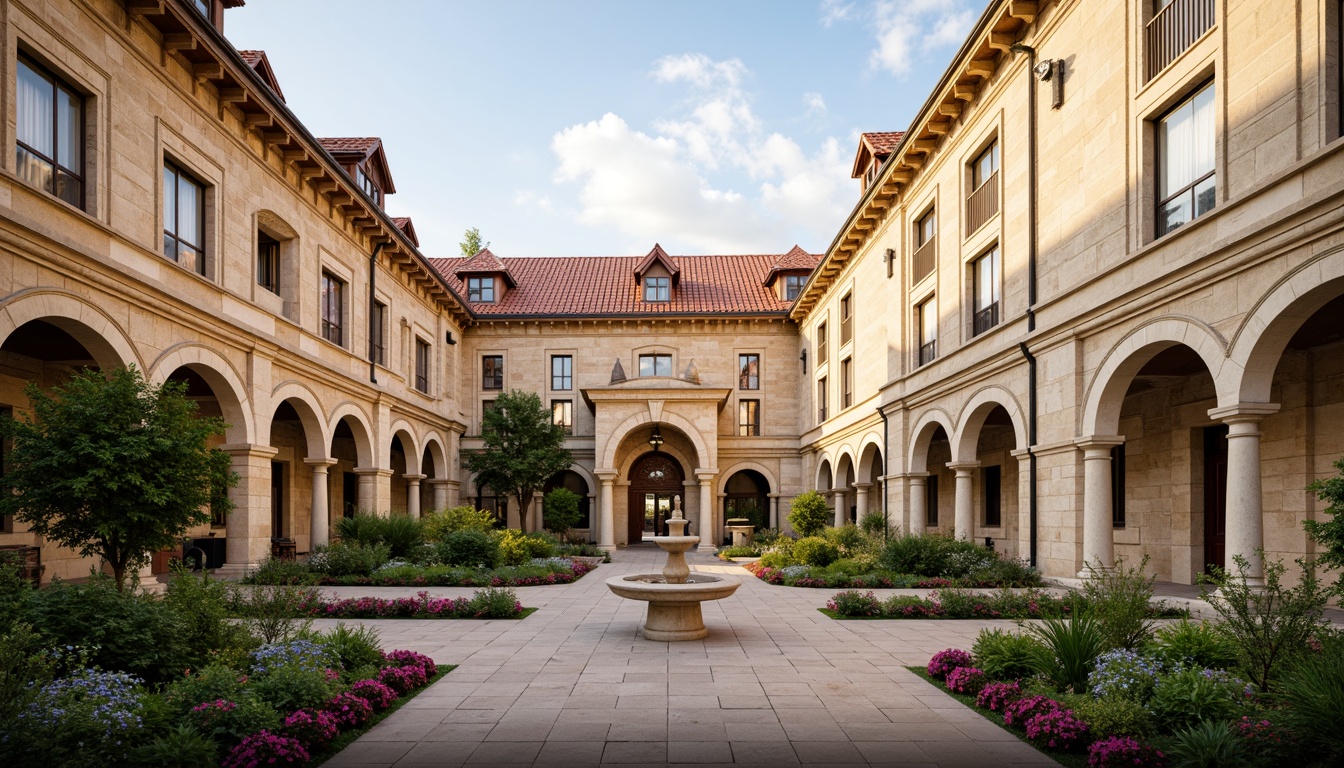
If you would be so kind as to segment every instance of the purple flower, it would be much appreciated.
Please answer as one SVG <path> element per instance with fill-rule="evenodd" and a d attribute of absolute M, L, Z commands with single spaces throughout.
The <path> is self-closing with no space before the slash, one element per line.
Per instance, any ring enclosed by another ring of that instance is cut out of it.
<path fill-rule="evenodd" d="M 1059 703 L 1044 696 L 1032 696 L 1013 701 L 1004 707 L 1004 720 L 1006 725 L 1024 727 L 1034 716 L 1047 712 L 1058 711 L 1060 707 Z"/>
<path fill-rule="evenodd" d="M 1022 690 L 1019 682 L 1005 682 L 990 683 L 982 688 L 977 697 L 977 705 L 995 712 L 1002 711 L 1009 705 L 1022 697 Z"/>
<path fill-rule="evenodd" d="M 320 710 L 300 709 L 286 717 L 281 727 L 285 735 L 297 740 L 307 748 L 319 747 L 334 740 L 340 731 L 337 717 L 328 711 Z"/>
<path fill-rule="evenodd" d="M 1114 736 L 1094 742 L 1089 749 L 1087 765 L 1093 768 L 1119 768 L 1123 766 L 1150 766 L 1158 768 L 1166 764 L 1166 756 L 1162 752 L 1129 737 Z"/>
<path fill-rule="evenodd" d="M 946 683 L 949 690 L 969 695 L 978 695 L 988 682 L 985 672 L 975 667 L 959 667 L 950 671 L 946 676 Z"/>
<path fill-rule="evenodd" d="M 343 692 L 334 697 L 325 704 L 323 708 L 336 722 L 338 727 L 345 728 L 357 727 L 367 721 L 373 715 L 374 707 L 370 700 L 352 689 L 352 692 Z M 397 697 L 388 688 L 387 693 L 392 697 L 389 702 Z M 375 681 L 360 681 L 364 683 L 371 683 L 386 688 Z M 357 682 L 356 687 L 361 684 Z"/>
<path fill-rule="evenodd" d="M 1080 745 L 1089 730 L 1086 724 L 1074 716 L 1072 710 L 1063 710 L 1056 708 L 1035 714 L 1026 723 L 1026 736 L 1034 743 L 1056 749 L 1067 750 Z"/>
<path fill-rule="evenodd" d="M 299 741 L 290 737 L 273 734 L 265 730 L 248 736 L 229 753 L 220 763 L 220 768 L 259 768 L 263 766 L 289 764 L 294 765 L 302 765 L 308 763 L 310 759 L 309 753 Z"/>
<path fill-rule="evenodd" d="M 927 666 L 927 671 L 930 676 L 940 680 L 944 679 L 951 670 L 961 667 L 968 667 L 972 665 L 972 655 L 964 650 L 954 649 L 947 649 L 934 654 Z"/>

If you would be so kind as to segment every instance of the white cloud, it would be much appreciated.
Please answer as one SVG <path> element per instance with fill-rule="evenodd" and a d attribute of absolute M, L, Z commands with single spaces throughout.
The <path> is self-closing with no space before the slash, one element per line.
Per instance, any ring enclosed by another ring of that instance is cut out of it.
<path fill-rule="evenodd" d="M 842 5 L 836 0 L 826 0 L 823 4 L 823 24 L 827 26 L 836 22 L 860 19 L 873 30 L 875 45 L 869 56 L 870 66 L 901 77 L 908 74 L 917 59 L 923 55 L 958 44 L 964 39 L 975 20 L 976 13 L 970 0 L 874 0 L 860 8 L 854 3 L 844 4 L 841 11 L 835 10 Z"/>
<path fill-rule="evenodd" d="M 821 22 L 823 26 L 828 28 L 837 22 L 849 20 L 854 13 L 855 3 L 842 0 L 823 0 L 821 7 L 822 17 Z"/>
<path fill-rule="evenodd" d="M 752 74 L 740 60 L 715 61 L 700 53 L 660 58 L 651 71 L 656 82 L 688 86 L 690 94 L 680 114 L 640 131 L 612 112 L 598 120 L 568 127 L 555 135 L 551 148 L 559 161 L 553 177 L 558 184 L 578 184 L 576 220 L 590 227 L 615 229 L 648 245 L 655 241 L 680 243 L 703 252 L 782 252 L 798 241 L 814 249 L 828 242 L 854 199 L 845 151 L 836 139 L 828 139 L 812 152 L 804 149 L 796 140 L 767 128 L 753 109 L 743 85 Z M 810 112 L 826 110 L 820 94 L 805 94 L 803 102 Z"/>
<path fill-rule="evenodd" d="M 807 109 L 806 116 L 810 118 L 823 117 L 827 114 L 828 108 L 821 94 L 813 92 L 808 92 L 803 95 L 803 102 Z"/>

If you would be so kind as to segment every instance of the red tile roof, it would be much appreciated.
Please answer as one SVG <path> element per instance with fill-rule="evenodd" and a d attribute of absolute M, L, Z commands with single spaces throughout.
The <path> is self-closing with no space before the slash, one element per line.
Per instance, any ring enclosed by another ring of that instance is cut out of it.
<path fill-rule="evenodd" d="M 863 139 L 867 141 L 875 154 L 887 154 L 894 150 L 904 134 L 903 130 L 895 132 L 866 132 L 862 134 Z"/>
<path fill-rule="evenodd" d="M 782 300 L 762 283 L 775 264 L 787 256 L 793 264 L 807 262 L 807 269 L 815 268 L 822 256 L 795 249 L 799 254 L 677 256 L 671 258 L 680 269 L 681 279 L 669 303 L 643 302 L 640 286 L 630 279 L 637 267 L 649 257 L 578 257 L 500 258 L 488 255 L 516 280 L 516 287 L 505 293 L 498 303 L 469 303 L 470 311 L 484 318 L 495 316 L 579 316 L 644 315 L 785 314 L 792 302 Z M 460 275 L 474 270 L 482 252 L 470 260 L 431 258 L 430 262 L 460 296 L 467 296 Z"/>
<path fill-rule="evenodd" d="M 344 137 L 338 138 L 318 138 L 318 141 L 324 149 L 333 154 L 359 154 L 366 157 L 382 143 L 378 137 L 360 137 L 356 138 Z"/>
<path fill-rule="evenodd" d="M 808 253 L 796 244 L 790 251 L 777 258 L 763 282 L 766 287 L 771 287 L 779 274 L 791 272 L 811 272 L 818 262 L 818 257 Z"/>
<path fill-rule="evenodd" d="M 338 161 L 344 164 L 358 164 L 364 161 L 364 172 L 378 180 L 384 194 L 394 194 L 396 190 L 392 178 L 385 151 L 380 138 L 374 137 L 326 137 L 317 139 L 320 145 Z"/>
<path fill-rule="evenodd" d="M 458 278 L 460 283 L 462 277 L 476 275 L 502 275 L 511 288 L 517 284 L 510 270 L 487 248 L 485 248 L 469 259 L 459 259 L 460 264 L 452 275 Z"/>
<path fill-rule="evenodd" d="M 238 50 L 239 54 L 246 64 L 251 67 L 274 92 L 277 97 L 284 103 L 285 98 L 273 69 L 270 64 L 265 52 L 261 50 Z"/>
<path fill-rule="evenodd" d="M 634 269 L 634 278 L 637 282 L 641 281 L 645 272 L 656 263 L 660 264 L 668 271 L 673 286 L 678 285 L 680 278 L 680 269 L 674 261 L 659 244 L 655 243 L 653 248 Z"/>
<path fill-rule="evenodd" d="M 407 236 L 417 248 L 421 245 L 410 217 L 392 217 L 393 224 Z"/>

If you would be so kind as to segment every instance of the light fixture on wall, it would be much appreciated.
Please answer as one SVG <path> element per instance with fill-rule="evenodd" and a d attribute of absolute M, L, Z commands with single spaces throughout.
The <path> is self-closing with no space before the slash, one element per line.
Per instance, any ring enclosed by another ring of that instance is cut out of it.
<path fill-rule="evenodd" d="M 800 353 L 800 357 L 799 358 L 802 364 L 803 373 L 805 374 L 807 371 L 807 353 L 806 349 L 802 349 Z"/>
<path fill-rule="evenodd" d="M 656 422 L 653 431 L 648 441 L 649 444 L 655 452 L 659 450 L 664 441 L 660 431 L 659 425 Z"/>

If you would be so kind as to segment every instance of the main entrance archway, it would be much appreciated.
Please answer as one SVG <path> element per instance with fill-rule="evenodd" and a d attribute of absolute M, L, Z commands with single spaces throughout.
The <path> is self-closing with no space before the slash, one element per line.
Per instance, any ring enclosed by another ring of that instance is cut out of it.
<path fill-rule="evenodd" d="M 673 496 L 684 496 L 684 470 L 674 458 L 664 452 L 652 451 L 643 455 L 632 464 L 629 474 L 628 541 L 631 545 L 642 541 L 646 536 L 667 535 L 665 520 L 672 515 Z"/>

